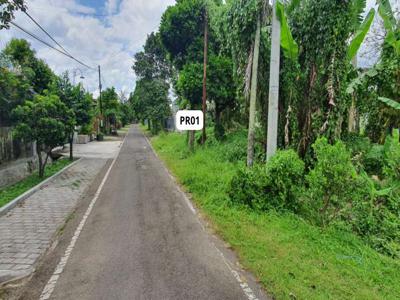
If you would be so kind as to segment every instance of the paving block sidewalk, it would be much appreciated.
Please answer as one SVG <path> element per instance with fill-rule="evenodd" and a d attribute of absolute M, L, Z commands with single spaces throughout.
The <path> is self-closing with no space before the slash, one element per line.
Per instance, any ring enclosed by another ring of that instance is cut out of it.
<path fill-rule="evenodd" d="M 98 159 L 84 158 L 51 181 L 44 187 L 28 198 L 24 202 L 13 209 L 6 215 L 0 217 L 0 283 L 15 278 L 28 275 L 33 271 L 36 262 L 40 256 L 46 252 L 56 231 L 65 221 L 67 216 L 72 212 L 78 201 L 90 185 L 106 163 L 108 159 Z"/>

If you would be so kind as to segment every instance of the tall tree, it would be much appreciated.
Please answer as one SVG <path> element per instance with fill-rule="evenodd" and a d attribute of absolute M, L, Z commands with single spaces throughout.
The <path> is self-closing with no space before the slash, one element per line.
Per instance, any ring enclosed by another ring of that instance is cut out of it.
<path fill-rule="evenodd" d="M 47 64 L 42 60 L 37 58 L 35 51 L 31 49 L 31 45 L 27 41 L 23 39 L 12 39 L 7 45 L 3 51 L 4 54 L 11 58 L 15 66 L 20 68 L 22 73 L 32 85 L 33 89 L 36 93 L 41 93 L 45 90 L 48 89 L 50 84 L 54 80 L 55 76 L 53 72 Z"/>
<path fill-rule="evenodd" d="M 10 126 L 14 124 L 11 113 L 13 109 L 22 104 L 27 100 L 32 99 L 33 95 L 30 91 L 30 85 L 24 76 L 6 68 L 0 67 L 0 126 Z"/>
<path fill-rule="evenodd" d="M 188 107 L 192 110 L 200 108 L 202 102 L 203 88 L 203 64 L 199 63 L 189 63 L 184 66 L 179 75 L 178 80 L 176 84 L 176 89 L 177 93 L 180 97 L 181 102 L 179 106 L 187 108 Z M 189 142 L 188 140 L 190 150 L 193 151 L 194 149 L 194 131 L 190 131 L 189 134 Z"/>
<path fill-rule="evenodd" d="M 72 110 L 73 114 L 73 120 L 68 120 L 67 124 L 71 125 L 66 127 L 68 140 L 70 149 L 70 160 L 73 160 L 73 142 L 75 131 L 75 126 L 84 126 L 88 125 L 91 121 L 93 117 L 93 102 L 91 96 L 83 91 L 81 85 L 75 86 L 74 87 L 70 81 L 68 72 L 66 72 L 59 77 L 56 77 L 51 85 L 50 90 L 52 93 L 56 94 L 65 105 Z"/>
<path fill-rule="evenodd" d="M 120 104 L 119 100 L 118 95 L 114 87 L 110 87 L 112 88 L 108 88 L 102 92 L 102 97 L 103 113 L 106 120 L 106 130 L 110 133 L 113 125 L 115 130 L 118 121 L 120 117 Z"/>
<path fill-rule="evenodd" d="M 291 63 L 283 62 L 283 80 L 290 81 L 286 74 L 292 75 L 293 87 L 288 94 L 282 86 L 283 96 L 291 99 L 291 103 L 283 100 L 280 119 L 287 120 L 290 136 L 285 137 L 293 145 L 297 144 L 299 152 L 303 157 L 311 152 L 310 146 L 318 136 L 325 135 L 331 142 L 340 138 L 342 135 L 347 114 L 351 104 L 351 100 L 345 92 L 351 66 L 348 59 L 348 42 L 354 30 L 354 19 L 353 1 L 306 0 L 308 1 L 300 1 L 294 9 L 288 12 L 294 40 L 296 40 L 299 46 L 298 61 Z M 290 116 L 286 117 L 282 115 L 290 111 Z M 282 130 L 280 136 L 284 136 Z"/>
<path fill-rule="evenodd" d="M 132 67 L 137 76 L 141 78 L 152 79 L 162 79 L 167 80 L 171 75 L 171 68 L 170 64 L 167 59 L 167 53 L 161 42 L 161 38 L 159 33 L 151 33 L 147 38 L 146 42 L 144 46 L 144 50 L 135 54 L 135 61 L 133 67 Z"/>
<path fill-rule="evenodd" d="M 269 41 L 269 33 L 265 30 L 261 30 L 266 24 L 269 15 L 270 7 L 267 1 L 259 0 L 240 0 L 228 2 L 226 9 L 221 15 L 221 19 L 224 24 L 219 25 L 220 29 L 220 40 L 229 50 L 233 59 L 235 74 L 241 96 L 242 111 L 249 113 L 247 118 L 240 118 L 248 122 L 247 165 L 252 166 L 254 159 L 254 153 L 256 125 L 257 111 L 264 115 L 266 111 L 266 103 L 268 91 Z M 261 123 L 265 123 L 266 118 L 260 118 Z M 258 85 L 261 80 L 264 84 Z"/>
<path fill-rule="evenodd" d="M 204 36 L 205 0 L 179 0 L 174 6 L 170 6 L 164 13 L 161 20 L 160 29 L 160 34 L 161 40 L 165 48 L 168 52 L 170 59 L 177 70 L 181 70 L 186 63 L 199 62 L 203 62 Z"/>
<path fill-rule="evenodd" d="M 225 128 L 222 119 L 222 115 L 226 110 L 234 108 L 236 104 L 235 85 L 233 74 L 233 64 L 230 58 L 223 56 L 211 56 L 208 62 L 208 74 L 207 78 L 208 94 L 208 99 L 214 103 L 215 110 L 214 123 L 215 121 L 214 133 L 215 137 L 220 140 L 224 138 L 225 134 Z"/>
<path fill-rule="evenodd" d="M 247 166 L 252 166 L 254 162 L 254 154 L 255 132 L 256 105 L 257 94 L 258 76 L 259 53 L 260 47 L 261 25 L 260 16 L 258 16 L 257 23 L 254 45 L 252 63 L 251 84 L 250 97 L 249 120 L 248 135 L 247 158 Z"/>
<path fill-rule="evenodd" d="M 45 95 L 47 96 L 36 95 L 33 101 L 28 101 L 14 110 L 15 118 L 19 121 L 14 131 L 16 137 L 22 139 L 27 142 L 31 142 L 36 141 L 36 151 L 39 162 L 39 177 L 43 177 L 45 169 L 49 156 L 54 148 L 63 144 L 66 138 L 66 127 L 71 126 L 68 122 L 73 119 L 73 111 L 65 106 L 56 95 Z M 42 152 L 46 153 L 43 160 Z"/>
<path fill-rule="evenodd" d="M 135 114 L 139 119 L 148 121 L 149 129 L 155 134 L 159 132 L 164 126 L 164 121 L 166 117 L 170 115 L 170 110 L 168 94 L 169 88 L 168 84 L 164 81 L 159 79 L 147 80 L 149 79 L 141 79 L 136 83 L 136 87 L 131 99 L 132 108 Z"/>

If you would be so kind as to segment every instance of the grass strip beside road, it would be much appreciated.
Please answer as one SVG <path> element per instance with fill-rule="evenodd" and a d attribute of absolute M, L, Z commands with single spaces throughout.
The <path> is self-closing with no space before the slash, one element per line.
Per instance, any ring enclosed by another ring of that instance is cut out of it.
<path fill-rule="evenodd" d="M 210 222 L 218 234 L 236 251 L 243 266 L 255 274 L 267 291 L 277 299 L 397 299 L 400 294 L 400 261 L 382 255 L 366 245 L 357 237 L 351 233 L 329 229 L 323 230 L 310 224 L 293 214 L 261 213 L 231 204 L 227 195 L 228 184 L 239 165 L 226 159 L 226 155 L 235 145 L 235 141 L 228 140 L 221 144 L 214 144 L 201 148 L 197 146 L 196 152 L 192 154 L 188 153 L 185 135 L 173 133 L 153 137 L 151 141 L 156 151 L 186 190 L 192 194 L 193 200 Z"/>
<path fill-rule="evenodd" d="M 4 206 L 16 198 L 32 188 L 39 184 L 46 179 L 57 173 L 57 172 L 61 170 L 71 163 L 73 163 L 68 159 L 61 159 L 51 164 L 46 167 L 45 174 L 44 178 L 39 178 L 37 171 L 31 175 L 20 181 L 10 186 L 0 189 L 0 207 Z"/>

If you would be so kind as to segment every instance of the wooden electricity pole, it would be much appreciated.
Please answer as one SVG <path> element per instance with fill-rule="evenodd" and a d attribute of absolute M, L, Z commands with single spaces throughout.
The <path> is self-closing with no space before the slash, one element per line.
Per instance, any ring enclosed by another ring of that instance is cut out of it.
<path fill-rule="evenodd" d="M 207 78 L 208 48 L 208 20 L 207 11 L 205 11 L 204 38 L 204 62 L 203 71 L 204 69 L 203 76 L 203 90 L 202 101 L 203 121 L 202 140 L 202 144 L 205 144 L 206 138 L 206 122 L 207 102 L 206 104 L 207 98 Z"/>
<path fill-rule="evenodd" d="M 267 162 L 276 152 L 277 148 L 278 126 L 278 121 L 279 89 L 279 82 L 280 60 L 280 39 L 281 31 L 280 22 L 277 17 L 277 4 L 278 0 L 273 0 L 272 26 L 271 43 L 271 53 L 270 72 L 269 95 L 268 118 L 267 146 Z"/>

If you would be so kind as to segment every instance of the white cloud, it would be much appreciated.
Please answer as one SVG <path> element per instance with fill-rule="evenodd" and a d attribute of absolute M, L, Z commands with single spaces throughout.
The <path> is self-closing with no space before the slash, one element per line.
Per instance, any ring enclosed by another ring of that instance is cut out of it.
<path fill-rule="evenodd" d="M 106 5 L 106 10 L 108 14 L 113 14 L 117 12 L 118 10 L 118 8 L 119 0 L 107 0 Z"/>
<path fill-rule="evenodd" d="M 96 70 L 90 70 L 36 41 L 25 34 L 14 28 L 7 31 L 1 31 L 2 36 L 0 46 L 3 47 L 12 37 L 25 38 L 30 41 L 33 47 L 37 52 L 37 56 L 45 60 L 58 75 L 69 69 L 71 75 L 73 69 L 77 68 L 81 69 L 85 77 L 82 84 L 97 96 L 98 93 L 98 81 L 97 66 L 101 64 L 104 81 L 103 87 L 115 86 L 117 90 L 131 91 L 135 84 L 135 77 L 131 68 L 133 61 L 133 55 L 140 50 L 148 34 L 157 28 L 162 14 L 168 5 L 174 4 L 175 0 L 107 0 L 104 7 L 97 11 L 93 8 L 81 5 L 75 0 L 30 0 L 28 4 L 28 12 L 65 48 L 74 56 Z M 48 41 L 49 39 L 22 13 L 18 13 L 15 20 L 16 23 Z M 97 18 L 93 15 L 104 9 L 109 16 L 104 18 Z M 80 80 L 78 75 L 75 80 Z"/>

